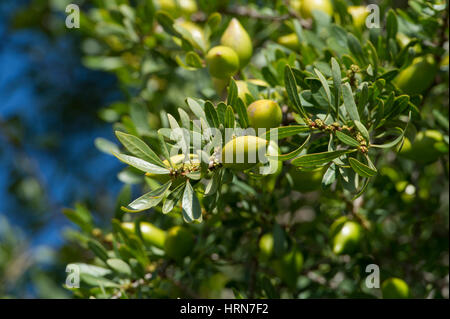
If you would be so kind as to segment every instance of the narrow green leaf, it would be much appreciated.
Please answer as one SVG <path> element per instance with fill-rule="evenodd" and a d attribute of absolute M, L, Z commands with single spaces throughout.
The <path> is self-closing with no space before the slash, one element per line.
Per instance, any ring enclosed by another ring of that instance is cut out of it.
<path fill-rule="evenodd" d="M 177 31 L 175 29 L 173 25 L 174 23 L 173 19 L 166 13 L 162 11 L 158 11 L 156 14 L 156 18 L 158 22 L 163 28 L 167 33 L 173 36 L 181 38 L 181 34 Z"/>
<path fill-rule="evenodd" d="M 297 156 L 303 149 L 307 144 L 309 141 L 311 137 L 311 135 L 308 135 L 308 136 L 301 146 L 300 146 L 292 152 L 284 154 L 272 155 L 266 154 L 267 157 L 271 159 L 277 159 L 280 161 L 286 161 L 291 159 Z"/>
<path fill-rule="evenodd" d="M 132 271 L 129 265 L 124 261 L 120 259 L 116 258 L 111 258 L 106 261 L 106 263 L 107 265 L 116 272 L 124 275 L 128 275 L 128 276 L 132 274 Z"/>
<path fill-rule="evenodd" d="M 309 167 L 319 166 L 328 163 L 336 158 L 348 153 L 354 152 L 356 150 L 337 150 L 339 151 L 325 152 L 320 153 L 308 154 L 304 155 L 297 158 L 292 161 L 292 164 L 296 166 Z"/>
<path fill-rule="evenodd" d="M 334 95 L 335 99 L 334 104 L 336 110 L 340 109 L 339 108 L 339 100 L 341 88 L 342 78 L 340 65 L 338 63 L 335 58 L 331 58 L 331 63 L 333 79 L 334 87 Z"/>
<path fill-rule="evenodd" d="M 323 88 L 324 88 L 327 98 L 328 102 L 329 102 L 330 106 L 334 104 L 332 103 L 331 98 L 331 92 L 327 81 L 323 75 L 319 70 L 315 68 L 314 70 L 319 79 L 321 83 Z"/>
<path fill-rule="evenodd" d="M 376 175 L 377 173 L 377 171 L 362 163 L 356 159 L 351 157 L 349 157 L 349 161 L 350 165 L 357 174 L 363 177 L 369 178 Z"/>
<path fill-rule="evenodd" d="M 247 110 L 243 101 L 239 98 L 238 97 L 235 110 L 238 115 L 239 119 L 239 123 L 242 129 L 243 128 L 248 128 L 249 124 Z"/>
<path fill-rule="evenodd" d="M 291 136 L 296 135 L 300 133 L 304 133 L 312 131 L 310 127 L 306 125 L 291 125 L 289 126 L 285 126 L 277 128 L 273 128 L 269 131 L 268 131 L 261 137 L 264 138 L 269 139 L 272 134 L 272 137 L 276 131 L 277 133 L 278 139 L 282 139 Z"/>
<path fill-rule="evenodd" d="M 397 17 L 393 9 L 390 9 L 387 16 L 386 25 L 387 39 L 395 39 L 398 29 L 398 24 Z"/>
<path fill-rule="evenodd" d="M 221 171 L 213 174 L 212 178 L 209 181 L 205 189 L 205 193 L 204 194 L 205 196 L 209 196 L 215 194 L 217 191 L 220 185 L 222 175 L 222 171 Z"/>
<path fill-rule="evenodd" d="M 230 80 L 228 90 L 227 104 L 235 108 L 236 104 L 237 104 L 238 92 L 238 88 L 236 83 L 234 79 L 232 78 L 230 78 Z"/>
<path fill-rule="evenodd" d="M 159 204 L 163 198 L 165 193 L 170 187 L 173 182 L 169 181 L 158 188 L 143 195 L 135 200 L 126 207 L 122 207 L 122 210 L 132 213 L 141 212 L 145 210 L 149 209 Z"/>
<path fill-rule="evenodd" d="M 218 128 L 220 123 L 219 124 L 219 120 L 217 112 L 214 106 L 210 101 L 206 101 L 205 104 L 205 113 L 208 124 L 209 122 L 210 127 Z"/>
<path fill-rule="evenodd" d="M 234 128 L 235 124 L 235 119 L 233 110 L 231 106 L 227 106 L 226 112 L 225 115 L 225 128 Z"/>
<path fill-rule="evenodd" d="M 339 140 L 347 145 L 354 147 L 358 147 L 359 146 L 359 142 L 353 138 L 346 134 L 339 131 L 336 131 L 336 136 Z"/>
<path fill-rule="evenodd" d="M 157 174 L 169 174 L 170 171 L 166 168 L 164 168 L 160 166 L 155 165 L 146 161 L 136 157 L 118 153 L 115 153 L 114 156 L 115 156 L 121 161 L 140 170 L 148 173 Z"/>
<path fill-rule="evenodd" d="M 117 153 L 120 151 L 116 144 L 106 139 L 102 138 L 96 138 L 94 142 L 97 149 L 107 154 L 113 155 L 113 153 Z"/>
<path fill-rule="evenodd" d="M 198 102 L 193 99 L 189 97 L 186 100 L 187 105 L 188 105 L 194 114 L 199 118 L 204 118 L 206 121 L 206 116 L 204 111 L 203 109 Z"/>
<path fill-rule="evenodd" d="M 291 68 L 287 65 L 286 64 L 285 71 L 285 85 L 288 96 L 290 100 L 293 104 L 296 111 L 302 115 L 302 117 L 307 118 L 307 115 L 301 104 L 300 98 L 297 89 L 297 85 Z"/>
<path fill-rule="evenodd" d="M 336 164 L 334 163 L 332 163 L 323 176 L 322 181 L 321 183 L 323 188 L 325 188 L 329 186 L 334 183 L 337 177 L 336 170 Z"/>
<path fill-rule="evenodd" d="M 356 120 L 355 119 L 354 123 L 356 127 L 358 130 L 366 140 L 368 143 L 370 140 L 370 138 L 369 133 L 367 129 L 360 121 Z"/>
<path fill-rule="evenodd" d="M 349 83 L 347 82 L 342 85 L 342 90 L 345 108 L 346 108 L 348 114 L 353 121 L 358 120 L 356 121 L 360 121 L 360 119 L 356 104 L 355 103 L 351 87 Z"/>
<path fill-rule="evenodd" d="M 153 150 L 143 141 L 137 137 L 133 135 L 128 134 L 118 131 L 115 132 L 115 133 L 120 142 L 121 142 L 130 153 L 151 163 L 163 167 L 165 167 L 164 163 L 161 160 Z"/>
<path fill-rule="evenodd" d="M 182 183 L 176 187 L 164 200 L 162 210 L 163 214 L 166 214 L 173 210 L 173 209 L 181 199 L 185 187 L 185 183 Z"/>
<path fill-rule="evenodd" d="M 202 216 L 201 207 L 198 198 L 193 189 L 188 179 L 184 192 L 182 202 L 182 207 L 183 217 L 186 222 L 190 223 L 194 221 L 202 221 Z"/>

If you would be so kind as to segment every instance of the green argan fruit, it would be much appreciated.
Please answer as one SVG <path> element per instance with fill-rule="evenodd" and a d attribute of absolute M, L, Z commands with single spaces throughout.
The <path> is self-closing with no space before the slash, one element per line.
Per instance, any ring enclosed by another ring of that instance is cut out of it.
<path fill-rule="evenodd" d="M 213 77 L 221 79 L 227 79 L 232 76 L 238 71 L 239 67 L 239 60 L 238 56 L 234 50 L 228 47 L 224 46 L 217 46 L 208 51 L 206 57 L 207 65 L 208 65 L 210 73 Z"/>
<path fill-rule="evenodd" d="M 262 128 L 268 129 L 277 127 L 281 124 L 282 118 L 282 111 L 279 105 L 275 101 L 264 99 L 258 100 L 252 103 L 248 106 L 247 111 L 249 122 L 251 127 L 255 129 Z"/>
<path fill-rule="evenodd" d="M 297 12 L 300 12 L 300 9 L 302 0 L 290 0 L 289 2 L 289 6 L 294 10 Z"/>
<path fill-rule="evenodd" d="M 282 256 L 281 260 L 274 261 L 274 267 L 275 271 L 279 277 L 283 280 L 283 282 L 292 288 L 296 286 L 298 276 L 303 266 L 303 255 L 299 250 L 295 249 Z"/>
<path fill-rule="evenodd" d="M 260 154 L 265 154 L 265 149 L 268 142 L 264 139 L 254 136 L 240 136 L 235 138 L 230 141 L 223 147 L 222 152 L 222 162 L 223 166 L 235 170 L 246 170 L 251 168 L 258 164 Z"/>
<path fill-rule="evenodd" d="M 154 3 L 156 10 L 160 10 L 164 11 L 169 14 L 173 18 L 177 18 L 181 16 L 188 17 L 192 14 L 198 11 L 197 4 L 195 0 L 154 0 Z"/>
<path fill-rule="evenodd" d="M 238 96 L 243 102 L 247 104 L 247 99 L 246 95 L 250 95 L 251 97 L 251 92 L 249 91 L 248 86 L 246 82 L 241 80 L 237 80 L 236 83 L 238 90 Z"/>
<path fill-rule="evenodd" d="M 347 254 L 354 252 L 359 245 L 362 235 L 361 226 L 355 222 L 351 221 L 346 221 L 339 226 L 334 228 L 336 229 L 335 232 L 336 233 L 333 238 L 333 251 L 336 255 Z M 339 221 L 340 224 L 343 221 Z"/>
<path fill-rule="evenodd" d="M 188 17 L 194 13 L 198 11 L 198 9 L 197 4 L 195 0 L 177 0 L 179 11 L 180 9 L 181 14 Z"/>
<path fill-rule="evenodd" d="M 154 0 L 154 5 L 156 10 L 160 10 L 164 11 L 169 14 L 174 18 L 178 17 L 178 9 L 177 4 L 175 0 Z"/>
<path fill-rule="evenodd" d="M 439 131 L 435 130 L 426 130 L 418 133 L 412 143 L 406 136 L 402 148 L 399 153 L 403 157 L 413 160 L 421 164 L 429 164 L 434 162 L 439 159 L 440 156 L 448 152 L 448 148 L 444 142 L 444 137 Z"/>
<path fill-rule="evenodd" d="M 405 299 L 409 297 L 409 288 L 406 282 L 403 280 L 399 278 L 389 278 L 383 282 L 381 287 L 382 289 L 382 294 L 384 299 Z"/>
<path fill-rule="evenodd" d="M 348 8 L 348 12 L 352 17 L 354 26 L 359 29 L 363 28 L 365 26 L 365 22 L 369 12 L 365 6 L 349 6 Z"/>
<path fill-rule="evenodd" d="M 186 229 L 179 226 L 171 227 L 167 232 L 167 236 L 165 242 L 164 248 L 166 255 L 176 260 L 180 260 L 189 255 L 194 247 L 195 242 L 194 237 L 192 233 Z"/>
<path fill-rule="evenodd" d="M 297 35 L 295 33 L 292 33 L 285 35 L 278 38 L 277 42 L 281 45 L 282 45 L 292 50 L 298 50 L 299 46 L 299 43 Z"/>
<path fill-rule="evenodd" d="M 302 0 L 300 7 L 300 13 L 302 17 L 306 19 L 308 18 L 312 18 L 312 14 L 313 10 L 317 10 L 326 13 L 330 16 L 332 16 L 333 12 L 333 8 L 332 4 L 330 0 Z"/>
<path fill-rule="evenodd" d="M 223 34 L 221 38 L 221 45 L 226 46 L 233 49 L 236 53 L 239 59 L 239 67 L 240 69 L 247 65 L 250 60 L 252 56 L 253 50 L 252 42 L 247 32 L 236 18 L 233 18 L 230 22 L 227 28 Z"/>
<path fill-rule="evenodd" d="M 262 258 L 266 260 L 270 258 L 271 257 L 273 253 L 274 243 L 274 239 L 272 233 L 266 233 L 260 238 L 259 243 L 259 247 Z"/>
<path fill-rule="evenodd" d="M 205 36 L 202 28 L 196 24 L 192 22 L 183 20 L 177 20 L 175 25 L 179 26 L 186 31 L 182 33 L 185 39 L 188 40 L 191 45 L 196 49 L 202 51 L 206 51 L 209 46 L 209 42 Z M 180 41 L 177 42 L 181 45 Z"/>
<path fill-rule="evenodd" d="M 170 157 L 171 161 L 174 166 L 175 169 L 179 168 L 183 166 L 183 164 L 186 166 L 199 166 L 199 162 L 198 157 L 196 154 L 189 154 L 189 160 L 193 162 L 189 162 L 187 159 L 185 162 L 185 155 L 183 154 L 180 154 Z M 145 175 L 151 178 L 156 180 L 161 183 L 165 183 L 170 180 L 170 176 L 167 174 L 160 174 L 146 173 Z M 171 168 L 169 161 L 167 159 L 163 161 L 163 162 L 167 168 Z"/>
<path fill-rule="evenodd" d="M 166 232 L 159 228 L 148 222 L 140 222 L 140 231 L 144 240 L 148 243 L 162 249 L 164 248 L 166 237 Z M 135 234 L 135 222 L 124 222 L 120 225 L 126 232 Z"/>
<path fill-rule="evenodd" d="M 415 58 L 410 66 L 409 66 L 400 72 L 393 81 L 396 86 L 405 93 L 411 95 L 416 94 L 420 94 L 430 87 L 433 83 L 437 70 L 436 64 L 432 55 L 426 55 L 428 56 Z"/>
<path fill-rule="evenodd" d="M 322 167 L 311 170 L 310 171 L 300 170 L 293 166 L 289 169 L 289 173 L 293 180 L 293 189 L 297 191 L 302 193 L 306 193 L 314 191 L 320 189 L 323 176 L 326 170 Z"/>

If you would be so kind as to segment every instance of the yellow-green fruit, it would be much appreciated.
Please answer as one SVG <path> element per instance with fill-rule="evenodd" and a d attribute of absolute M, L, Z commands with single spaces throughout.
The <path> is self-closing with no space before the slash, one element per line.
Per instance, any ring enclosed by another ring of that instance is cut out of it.
<path fill-rule="evenodd" d="M 274 239 L 272 233 L 266 233 L 260 238 L 259 243 L 259 247 L 261 255 L 264 259 L 268 259 L 272 256 L 274 245 Z"/>
<path fill-rule="evenodd" d="M 281 257 L 281 260 L 276 261 L 274 265 L 275 270 L 277 274 L 285 283 L 291 287 L 296 287 L 297 278 L 303 266 L 303 256 L 301 252 L 295 249 Z"/>
<path fill-rule="evenodd" d="M 198 11 L 198 9 L 197 4 L 195 0 L 177 0 L 178 5 L 179 9 L 180 10 L 182 15 L 189 16 L 194 13 Z"/>
<path fill-rule="evenodd" d="M 249 91 L 248 86 L 246 82 L 241 80 L 237 80 L 236 83 L 238 90 L 238 97 L 245 103 L 247 103 L 247 99 L 246 95 L 250 95 L 251 97 L 251 92 Z"/>
<path fill-rule="evenodd" d="M 275 101 L 264 99 L 255 101 L 248 106 L 247 111 L 249 122 L 251 127 L 255 129 L 262 128 L 268 129 L 272 128 L 277 127 L 281 124 L 282 118 L 282 111 L 279 105 Z"/>
<path fill-rule="evenodd" d="M 298 12 L 300 12 L 300 9 L 302 0 L 290 0 L 289 3 L 290 7 L 294 10 Z"/>
<path fill-rule="evenodd" d="M 300 13 L 303 18 L 312 18 L 312 14 L 313 10 L 317 10 L 326 13 L 330 16 L 332 16 L 333 12 L 333 8 L 332 4 L 330 0 L 304 0 L 301 2 L 300 9 Z"/>
<path fill-rule="evenodd" d="M 361 226 L 355 222 L 351 221 L 347 221 L 339 226 L 339 230 L 337 230 L 336 234 L 333 239 L 333 252 L 337 255 L 346 254 L 354 252 L 359 245 L 362 235 Z"/>
<path fill-rule="evenodd" d="M 369 13 L 365 6 L 349 6 L 348 9 L 349 14 L 352 16 L 354 26 L 358 28 L 360 28 L 364 27 L 366 19 Z"/>
<path fill-rule="evenodd" d="M 233 18 L 230 22 L 227 28 L 223 34 L 221 38 L 221 45 L 226 46 L 233 49 L 236 53 L 239 59 L 239 68 L 243 68 L 250 60 L 252 56 L 253 50 L 252 42 L 247 32 L 236 18 Z"/>
<path fill-rule="evenodd" d="M 221 79 L 225 79 L 230 77 L 234 75 L 238 71 L 239 67 L 239 60 L 238 56 L 234 50 L 228 47 L 224 46 L 217 46 L 208 51 L 206 57 L 206 61 L 209 68 L 210 74 L 214 77 Z"/>
<path fill-rule="evenodd" d="M 260 155 L 264 156 L 267 143 L 267 141 L 258 137 L 254 136 L 240 136 L 235 138 L 230 141 L 223 147 L 222 152 L 222 157 L 221 157 L 223 166 L 235 170 L 246 170 L 251 168 L 255 166 L 259 161 Z"/>
<path fill-rule="evenodd" d="M 299 43 L 297 35 L 295 33 L 292 33 L 285 35 L 278 38 L 277 42 L 281 45 L 282 45 L 292 50 L 297 50 L 299 47 Z"/>
<path fill-rule="evenodd" d="M 415 58 L 410 66 L 400 72 L 393 81 L 396 86 L 405 93 L 411 95 L 416 94 L 420 94 L 430 87 L 433 83 L 437 70 L 436 64 L 432 55 L 426 55 L 428 56 Z"/>
<path fill-rule="evenodd" d="M 404 299 L 409 297 L 409 288 L 406 282 L 399 278 L 389 278 L 382 283 L 382 294 L 384 299 Z"/>
<path fill-rule="evenodd" d="M 439 131 L 435 130 L 426 130 L 418 133 L 412 143 L 408 138 L 405 138 L 402 148 L 399 153 L 403 157 L 410 159 L 422 164 L 428 164 L 436 161 L 440 156 L 448 151 L 447 147 L 444 142 L 444 137 Z"/>
<path fill-rule="evenodd" d="M 167 232 L 164 248 L 166 255 L 176 260 L 179 260 L 189 255 L 194 247 L 195 242 L 194 237 L 192 233 L 186 229 L 179 226 L 171 227 Z"/>
<path fill-rule="evenodd" d="M 181 31 L 186 39 L 191 43 L 194 48 L 201 51 L 206 50 L 209 46 L 209 42 L 205 36 L 202 28 L 196 24 L 192 22 L 183 20 L 177 20 L 176 25 L 181 27 L 185 32 Z"/>
<path fill-rule="evenodd" d="M 140 231 L 144 240 L 148 243 L 162 249 L 164 248 L 166 237 L 166 232 L 150 223 L 146 222 L 140 222 Z M 120 225 L 126 232 L 136 234 L 135 229 L 135 222 L 124 222 Z"/>
<path fill-rule="evenodd" d="M 178 15 L 178 9 L 177 4 L 175 0 L 154 0 L 155 9 L 164 11 L 168 13 L 174 18 L 176 18 Z"/>
<path fill-rule="evenodd" d="M 320 189 L 323 175 L 325 171 L 322 167 L 308 171 L 300 170 L 293 166 L 289 169 L 289 173 L 293 180 L 293 189 L 299 192 L 304 193 L 311 192 Z"/>
<path fill-rule="evenodd" d="M 183 154 L 180 154 L 170 157 L 170 159 L 175 169 L 181 168 L 183 165 L 188 166 L 199 166 L 199 162 L 198 157 L 196 154 L 189 154 L 189 160 L 185 160 L 185 155 Z M 160 182 L 161 183 L 165 183 L 170 180 L 170 176 L 167 174 L 160 174 L 146 173 L 146 177 L 147 176 L 156 180 Z M 163 162 L 167 168 L 171 168 L 169 161 L 167 159 L 163 161 Z"/>

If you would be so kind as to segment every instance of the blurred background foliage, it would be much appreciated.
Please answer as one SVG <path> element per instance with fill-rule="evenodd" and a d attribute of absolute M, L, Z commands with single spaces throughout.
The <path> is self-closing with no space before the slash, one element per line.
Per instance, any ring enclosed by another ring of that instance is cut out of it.
<path fill-rule="evenodd" d="M 73 262 L 101 263 L 93 252 L 86 249 L 87 237 L 93 237 L 112 249 L 105 235 L 111 231 L 111 217 L 132 221 L 116 208 L 123 200 L 139 194 L 142 181 L 133 170 L 123 168 L 117 160 L 98 151 L 94 145 L 97 137 L 114 140 L 113 129 L 130 128 L 154 142 L 153 129 L 166 126 L 164 113 L 174 113 L 188 96 L 216 99 L 217 95 L 205 69 L 194 72 L 179 67 L 171 51 L 178 49 L 168 34 L 150 32 L 153 25 L 152 12 L 139 14 L 150 19 L 137 22 L 138 34 L 133 34 L 133 29 L 109 11 L 105 1 L 26 0 L 0 3 L 0 35 L 4 42 L 0 49 L 0 212 L 0 297 L 21 297 L 62 298 L 74 295 L 63 287 L 66 265 Z M 199 255 L 192 264 L 200 269 L 193 274 L 180 271 L 178 265 L 165 265 L 171 278 L 159 278 L 153 290 L 142 289 L 137 296 L 152 297 L 196 296 L 209 297 L 237 297 L 256 281 L 262 285 L 251 289 L 250 296 L 279 297 L 378 297 L 363 287 L 366 264 L 381 262 L 382 278 L 397 276 L 409 283 L 413 298 L 448 297 L 449 248 L 448 243 L 448 156 L 428 165 L 422 165 L 387 152 L 378 162 L 379 174 L 364 196 L 364 203 L 349 203 L 346 199 L 316 192 L 305 194 L 279 191 L 279 203 L 266 201 L 267 210 L 281 210 L 274 225 L 265 228 L 282 237 L 296 238 L 301 245 L 305 261 L 294 295 L 290 289 L 274 289 L 280 282 L 269 279 L 264 271 L 249 281 L 249 271 L 255 267 L 255 251 L 247 251 L 254 246 L 260 230 L 250 207 L 224 206 L 223 233 L 219 236 L 197 225 L 192 228 L 205 240 L 195 248 Z M 331 255 L 327 228 L 344 212 L 354 210 L 375 225 L 373 231 L 370 252 L 366 246 L 353 258 Z M 448 67 L 426 98 L 426 104 L 422 105 L 420 127 L 448 131 Z M 255 48 L 276 39 L 289 30 L 283 23 L 243 16 L 241 20 L 252 37 Z M 263 13 L 272 13 L 278 1 L 216 1 L 198 0 L 200 10 L 234 15 L 236 5 L 245 5 L 249 2 Z M 80 31 L 68 30 L 64 25 L 66 5 L 72 2 L 79 4 L 84 12 L 91 12 L 90 19 L 82 18 Z M 75 207 L 75 212 L 93 219 L 82 232 L 75 231 L 61 211 L 64 207 Z M 244 195 L 255 201 L 264 201 L 262 194 L 242 185 L 236 185 L 223 201 L 232 203 Z M 165 229 L 178 223 L 170 216 L 144 214 L 138 217 Z M 379 1 L 382 12 L 391 7 L 407 8 L 407 1 Z M 112 297 L 95 288 L 73 292 L 79 296 Z M 144 1 L 131 1 L 140 11 L 145 9 Z M 150 112 L 142 122 L 142 104 Z M 201 21 L 206 17 L 199 15 L 192 18 Z M 363 1 L 346 1 L 357 6 Z M 136 187 L 122 188 L 123 182 Z M 220 35 L 227 24 L 221 23 Z M 242 209 L 235 216 L 229 212 Z M 263 56 L 256 56 L 256 65 Z M 89 11 L 97 6 L 103 10 Z M 248 227 L 248 232 L 236 226 Z M 271 267 L 263 262 L 261 267 Z"/>

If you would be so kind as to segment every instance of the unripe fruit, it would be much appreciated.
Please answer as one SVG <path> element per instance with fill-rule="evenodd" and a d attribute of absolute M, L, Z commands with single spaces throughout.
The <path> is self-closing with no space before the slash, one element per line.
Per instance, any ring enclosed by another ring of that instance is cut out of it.
<path fill-rule="evenodd" d="M 175 0 L 154 0 L 155 9 L 165 11 L 165 12 L 170 14 L 173 18 L 176 18 L 178 15 L 178 10 L 177 5 Z"/>
<path fill-rule="evenodd" d="M 428 164 L 436 161 L 440 156 L 448 151 L 444 141 L 443 135 L 439 131 L 435 130 L 425 130 L 427 131 L 422 131 L 417 134 L 414 141 L 412 143 L 406 136 L 402 148 L 399 153 L 403 157 L 410 159 L 422 164 Z"/>
<path fill-rule="evenodd" d="M 274 239 L 272 234 L 270 233 L 266 233 L 260 238 L 259 243 L 259 247 L 262 258 L 267 260 L 268 259 L 272 256 L 274 245 Z"/>
<path fill-rule="evenodd" d="M 238 56 L 234 50 L 228 47 L 224 46 L 217 46 L 208 51 L 206 57 L 206 61 L 209 68 L 210 74 L 214 77 L 221 79 L 226 79 L 234 75 L 238 71 L 239 67 L 239 60 Z"/>
<path fill-rule="evenodd" d="M 209 46 L 209 42 L 205 36 L 202 28 L 200 27 L 196 24 L 192 22 L 183 20 L 177 20 L 176 25 L 177 25 L 183 28 L 186 32 L 183 32 L 183 37 L 184 35 L 185 39 L 189 41 L 194 48 L 201 51 L 206 50 Z"/>
<path fill-rule="evenodd" d="M 295 33 L 292 33 L 285 35 L 278 38 L 277 42 L 281 45 L 282 45 L 292 50 L 298 50 L 299 46 L 299 43 L 297 35 Z"/>
<path fill-rule="evenodd" d="M 195 243 L 193 234 L 186 229 L 179 226 L 171 227 L 167 232 L 167 236 L 165 242 L 164 248 L 166 255 L 176 260 L 180 260 L 189 255 L 193 248 Z"/>
<path fill-rule="evenodd" d="M 430 87 L 433 83 L 437 70 L 436 64 L 432 55 L 426 55 L 428 56 L 415 58 L 410 66 L 400 72 L 393 81 L 396 86 L 405 93 L 411 95 L 416 94 L 420 94 Z"/>
<path fill-rule="evenodd" d="M 317 10 L 326 13 L 330 16 L 332 16 L 333 12 L 333 7 L 330 0 L 304 0 L 301 2 L 300 9 L 300 13 L 302 17 L 306 19 L 308 18 L 312 18 L 312 14 L 313 10 Z"/>
<path fill-rule="evenodd" d="M 223 147 L 222 152 L 222 162 L 223 166 L 235 170 L 246 170 L 251 168 L 255 166 L 258 162 L 260 154 L 264 155 L 267 143 L 267 141 L 258 137 L 254 136 L 240 136 L 235 138 L 230 141 Z"/>
<path fill-rule="evenodd" d="M 197 4 L 195 0 L 177 0 L 179 9 L 180 10 L 182 15 L 189 16 L 194 13 L 198 11 L 198 9 Z"/>
<path fill-rule="evenodd" d="M 160 10 L 164 11 L 172 16 L 172 18 L 177 18 L 181 16 L 189 17 L 192 14 L 198 10 L 197 4 L 195 0 L 154 0 L 154 3 L 156 10 Z"/>
<path fill-rule="evenodd" d="M 279 105 L 275 101 L 264 99 L 258 100 L 252 103 L 248 106 L 247 111 L 249 122 L 251 127 L 255 129 L 261 128 L 265 128 L 267 130 L 271 128 L 277 127 L 281 124 L 282 118 L 282 111 Z"/>
<path fill-rule="evenodd" d="M 366 19 L 369 13 L 365 6 L 349 6 L 348 9 L 349 14 L 352 16 L 354 26 L 357 28 L 361 28 L 364 27 Z"/>
<path fill-rule="evenodd" d="M 290 0 L 289 2 L 289 6 L 294 10 L 298 12 L 300 12 L 300 9 L 302 0 Z"/>
<path fill-rule="evenodd" d="M 325 169 L 322 167 L 314 169 L 309 171 L 299 170 L 296 167 L 292 166 L 289 171 L 289 175 L 290 174 L 293 180 L 293 184 L 292 188 L 297 191 L 303 193 L 311 192 L 320 189 L 323 176 Z"/>
<path fill-rule="evenodd" d="M 384 299 L 405 299 L 409 297 L 409 288 L 406 282 L 399 278 L 389 278 L 382 283 L 382 294 Z"/>
<path fill-rule="evenodd" d="M 346 254 L 354 252 L 358 246 L 362 237 L 362 233 L 361 226 L 355 222 L 351 221 L 347 221 L 342 224 L 342 220 L 336 221 L 341 225 L 334 228 L 332 224 L 331 229 L 335 229 L 335 234 L 333 238 L 333 252 L 337 255 Z"/>
<path fill-rule="evenodd" d="M 274 265 L 275 270 L 278 276 L 282 279 L 284 283 L 293 288 L 295 287 L 297 282 L 297 278 L 303 266 L 303 256 L 301 252 L 295 249 L 290 252 L 284 255 L 281 259 L 276 261 Z"/>
<path fill-rule="evenodd" d="M 253 52 L 253 48 L 251 39 L 247 32 L 236 18 L 233 18 L 230 22 L 227 28 L 223 34 L 221 38 L 221 45 L 229 47 L 233 49 L 236 53 L 239 59 L 239 68 L 243 68 L 250 60 Z"/>
<path fill-rule="evenodd" d="M 166 232 L 159 228 L 148 222 L 140 222 L 140 230 L 142 237 L 146 242 L 159 248 L 163 249 L 166 238 Z M 122 222 L 121 226 L 127 233 L 131 233 L 136 234 L 135 227 L 135 222 Z"/>
<path fill-rule="evenodd" d="M 236 83 L 238 90 L 238 96 L 243 102 L 247 104 L 247 99 L 246 95 L 250 95 L 251 97 L 251 92 L 249 91 L 248 86 L 246 82 L 241 80 L 237 80 Z"/>

